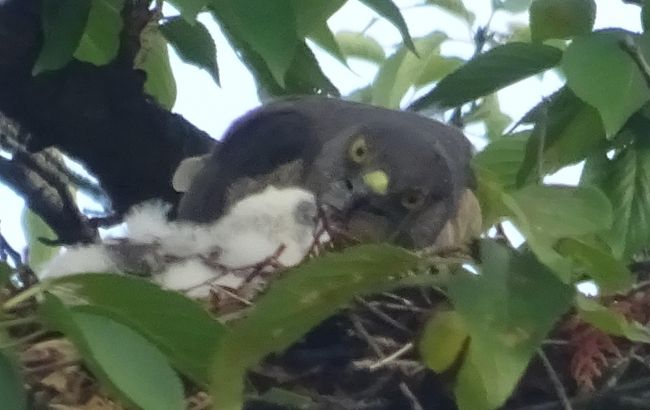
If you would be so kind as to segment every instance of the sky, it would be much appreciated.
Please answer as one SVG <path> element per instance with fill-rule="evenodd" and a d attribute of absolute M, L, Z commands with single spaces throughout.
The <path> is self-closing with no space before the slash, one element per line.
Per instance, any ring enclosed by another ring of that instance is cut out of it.
<path fill-rule="evenodd" d="M 177 99 L 173 111 L 182 114 L 185 118 L 218 140 L 232 121 L 259 104 L 253 78 L 237 57 L 209 15 L 201 15 L 200 19 L 214 35 L 217 46 L 217 56 L 222 87 L 218 87 L 207 73 L 182 62 L 171 49 L 170 55 L 178 91 Z M 424 9 L 413 7 L 418 2 L 411 0 L 395 0 L 396 4 L 402 8 L 413 38 L 426 34 L 434 28 L 443 30 L 454 40 L 443 47 L 443 53 L 465 57 L 470 56 L 473 50 L 472 34 L 460 20 L 444 12 L 429 8 Z M 544 97 L 548 95 L 560 86 L 562 80 L 552 73 L 539 78 L 530 78 L 499 92 L 499 100 L 503 111 L 516 120 Z M 316 54 L 326 74 L 333 80 L 343 95 L 370 83 L 377 71 L 373 65 L 359 61 L 350 61 L 350 70 L 330 56 L 317 50 Z M 25 240 L 21 228 L 21 216 L 23 201 L 10 190 L 0 184 L 0 230 L 16 250 L 25 247 Z M 597 6 L 596 28 L 621 27 L 633 31 L 641 31 L 638 6 L 626 4 L 619 0 L 596 0 Z M 329 20 L 329 25 L 334 32 L 342 30 L 359 30 L 367 26 L 375 16 L 371 10 L 355 0 L 351 0 Z M 387 22 L 380 20 L 369 28 L 367 33 L 373 36 L 388 50 L 401 41 L 399 32 Z M 476 14 L 476 25 L 484 25 L 490 17 L 490 0 L 464 0 L 465 5 Z M 527 20 L 526 12 L 513 17 L 505 13 L 496 13 L 491 22 L 491 29 L 506 31 L 511 23 L 525 24 Z M 574 166 L 559 172 L 548 180 L 558 183 L 574 184 L 579 175 L 579 168 Z M 479 148 L 484 143 L 477 135 L 468 135 Z M 169 15 L 175 12 L 171 9 L 166 9 L 164 14 Z M 84 206 L 91 206 L 86 199 Z"/>

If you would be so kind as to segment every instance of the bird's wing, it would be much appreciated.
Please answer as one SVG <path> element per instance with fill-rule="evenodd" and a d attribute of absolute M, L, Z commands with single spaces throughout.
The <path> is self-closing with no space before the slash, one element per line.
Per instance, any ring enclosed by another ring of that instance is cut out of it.
<path fill-rule="evenodd" d="M 279 167 L 297 160 L 309 162 L 320 152 L 321 143 L 315 135 L 310 118 L 300 113 L 290 104 L 273 104 L 253 111 L 235 123 L 227 133 L 217 151 L 212 153 L 206 160 L 204 165 L 196 175 L 180 203 L 178 210 L 178 219 L 199 222 L 207 222 L 215 220 L 225 212 L 228 204 L 227 195 L 230 188 L 236 182 L 246 178 L 257 179 L 273 174 Z M 292 175 L 297 181 L 287 181 L 287 185 L 301 185 L 303 175 Z"/>

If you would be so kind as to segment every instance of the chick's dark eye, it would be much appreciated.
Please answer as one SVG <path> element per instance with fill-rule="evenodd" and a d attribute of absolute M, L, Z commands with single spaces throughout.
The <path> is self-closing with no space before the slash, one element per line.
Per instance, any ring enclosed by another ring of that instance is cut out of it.
<path fill-rule="evenodd" d="M 411 191 L 403 194 L 401 198 L 401 202 L 404 207 L 410 210 L 414 210 L 419 208 L 423 205 L 425 201 L 425 196 L 423 192 L 417 191 Z"/>

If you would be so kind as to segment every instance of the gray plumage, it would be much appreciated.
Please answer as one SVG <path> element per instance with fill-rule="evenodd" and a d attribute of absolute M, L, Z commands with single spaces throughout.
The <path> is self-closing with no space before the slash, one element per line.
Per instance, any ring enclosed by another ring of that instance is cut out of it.
<path fill-rule="evenodd" d="M 315 193 L 319 202 L 338 210 L 349 233 L 363 240 L 392 241 L 405 246 L 421 248 L 432 245 L 447 222 L 456 215 L 460 198 L 472 183 L 470 167 L 471 145 L 464 135 L 455 128 L 413 113 L 390 110 L 367 105 L 320 97 L 304 97 L 274 102 L 252 111 L 236 122 L 227 132 L 223 140 L 211 154 L 203 159 L 178 208 L 178 219 L 199 222 L 210 222 L 220 217 L 237 199 L 251 191 L 259 190 L 268 184 L 301 186 Z"/>

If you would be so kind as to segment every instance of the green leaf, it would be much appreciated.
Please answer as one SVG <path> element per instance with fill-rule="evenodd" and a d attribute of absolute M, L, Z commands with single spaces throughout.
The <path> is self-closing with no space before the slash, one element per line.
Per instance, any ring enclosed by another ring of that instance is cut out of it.
<path fill-rule="evenodd" d="M 454 107 L 492 93 L 518 81 L 556 66 L 561 59 L 562 51 L 554 47 L 541 44 L 519 43 L 509 43 L 492 49 L 473 58 L 457 70 L 441 80 L 435 88 L 411 104 L 410 109 L 421 110 L 430 106 L 447 107 Z"/>
<path fill-rule="evenodd" d="M 284 86 L 285 75 L 292 62 L 299 43 L 295 16 L 291 0 L 275 0 L 271 2 L 267 0 L 239 0 L 235 1 L 217 0 L 212 0 L 212 10 L 219 20 L 225 23 L 232 35 L 247 43 L 257 54 L 262 57 L 275 80 L 280 86 Z"/>
<path fill-rule="evenodd" d="M 513 222 L 526 238 L 528 245 L 542 263 L 549 267 L 566 283 L 570 283 L 573 279 L 573 263 L 555 250 L 555 246 L 558 240 L 565 237 L 580 236 L 599 233 L 605 231 L 612 226 L 612 207 L 606 196 L 598 188 L 590 187 L 542 186 L 532 185 L 512 193 L 502 193 L 501 198 Z"/>
<path fill-rule="evenodd" d="M 104 316 L 129 325 L 135 329 L 168 356 L 173 365 L 201 385 L 207 385 L 209 377 L 209 364 L 206 358 L 210 357 L 215 347 L 224 335 L 225 328 L 197 303 L 176 292 L 164 290 L 156 285 L 142 279 L 108 274 L 84 274 L 68 276 L 55 280 L 48 285 L 48 291 L 59 298 L 68 307 L 82 306 Z"/>
<path fill-rule="evenodd" d="M 176 99 L 176 84 L 170 64 L 167 46 L 167 42 L 156 25 L 150 24 L 141 31 L 140 40 L 141 46 L 135 58 L 134 63 L 135 68 L 143 70 L 146 74 L 147 78 L 144 87 L 146 92 L 154 98 L 163 107 L 169 110 L 172 108 Z"/>
<path fill-rule="evenodd" d="M 91 2 L 87 0 L 43 0 L 41 14 L 43 30 L 43 44 L 35 63 L 32 72 L 35 75 L 45 71 L 63 68 L 72 58 L 75 51 L 78 47 L 85 29 L 91 7 Z"/>
<path fill-rule="evenodd" d="M 530 133 L 528 132 L 522 132 L 510 136 L 495 140 L 488 145 L 472 159 L 473 168 L 478 172 L 485 175 L 489 175 L 492 179 L 498 181 L 505 188 L 511 189 L 515 187 L 516 183 L 518 170 L 522 162 L 526 146 Z"/>
<path fill-rule="evenodd" d="M 212 389 L 215 407 L 221 410 L 241 409 L 243 397 L 243 378 L 247 369 L 268 354 L 284 350 L 315 326 L 351 301 L 353 297 L 361 293 L 368 293 L 389 288 L 395 284 L 401 273 L 415 269 L 421 261 L 415 255 L 400 248 L 384 245 L 359 245 L 338 253 L 331 253 L 312 260 L 290 271 L 273 283 L 267 293 L 259 299 L 246 318 L 235 324 L 218 349 L 214 361 L 214 384 Z"/>
<path fill-rule="evenodd" d="M 4 350 L 0 350 L 0 397 L 2 401 L 2 408 L 9 410 L 28 410 L 27 403 L 26 391 L 23 385 L 22 377 L 20 374 L 16 358 L 10 356 L 8 351 Z"/>
<path fill-rule="evenodd" d="M 220 84 L 216 53 L 216 47 L 213 39 L 211 35 L 204 25 L 198 21 L 193 24 L 189 23 L 185 20 L 177 17 L 173 17 L 163 23 L 160 27 L 161 32 L 183 60 L 184 61 L 207 71 L 212 77 L 216 84 Z"/>
<path fill-rule="evenodd" d="M 32 268 L 37 270 L 58 253 L 60 247 L 56 246 L 47 245 L 41 242 L 39 238 L 53 239 L 57 237 L 52 229 L 36 214 L 28 208 L 24 208 L 22 215 L 22 223 L 23 229 L 26 235 L 29 259 L 29 263 Z"/>
<path fill-rule="evenodd" d="M 572 286 L 563 284 L 530 253 L 519 254 L 492 241 L 482 241 L 480 275 L 465 274 L 456 276 L 449 285 L 448 292 L 457 312 L 462 318 L 471 337 L 465 358 L 459 371 L 455 389 L 456 400 L 460 410 L 486 410 L 499 408 L 511 394 L 527 367 L 530 360 L 555 323 L 569 308 L 575 291 Z"/>
<path fill-rule="evenodd" d="M 542 103 L 526 116 L 532 117 L 539 117 L 542 109 L 546 110 L 546 114 L 541 118 L 535 118 L 536 126 L 528 142 L 525 157 L 519 172 L 518 180 L 519 186 L 531 181 L 535 171 L 539 171 L 540 164 L 542 175 L 534 175 L 539 177 L 554 172 L 567 165 L 581 161 L 595 151 L 604 147 L 607 143 L 603 125 L 597 110 L 581 100 L 568 87 L 563 87 L 546 102 Z M 543 138 L 540 126 L 545 130 Z M 539 144 L 544 144 L 541 151 Z"/>
<path fill-rule="evenodd" d="M 650 28 L 650 2 L 647 0 L 645 0 L 642 7 L 641 15 L 641 19 L 642 25 L 644 32 L 648 32 Z"/>
<path fill-rule="evenodd" d="M 534 41 L 543 41 L 549 39 L 565 39 L 591 32 L 595 20 L 596 12 L 596 5 L 594 0 L 534 0 L 529 11 L 531 33 Z"/>
<path fill-rule="evenodd" d="M 406 22 L 403 17 L 399 8 L 390 0 L 358 0 L 386 19 L 399 30 L 403 41 L 407 48 L 417 55 L 418 54 L 408 29 Z"/>
<path fill-rule="evenodd" d="M 593 178 L 593 182 L 607 195 L 613 206 L 615 223 L 608 232 L 602 236 L 603 240 L 609 244 L 615 256 L 621 258 L 626 258 L 638 251 L 645 248 L 650 242 L 650 147 L 642 138 L 637 138 L 636 143 L 625 148 L 613 159 L 602 158 L 596 162 L 595 158 L 590 159 L 586 168 L 597 168 L 598 175 Z"/>
<path fill-rule="evenodd" d="M 317 43 L 333 56 L 340 60 L 344 64 L 346 64 L 343 54 L 332 32 L 327 25 L 327 20 L 338 10 L 345 4 L 345 0 L 292 0 L 292 6 L 296 20 L 296 30 L 299 38 L 308 37 Z"/>
<path fill-rule="evenodd" d="M 186 21 L 190 23 L 194 23 L 199 12 L 205 7 L 209 4 L 210 0 L 165 0 L 174 6 L 180 12 L 182 16 Z"/>
<path fill-rule="evenodd" d="M 501 136 L 506 127 L 512 122 L 512 118 L 502 112 L 497 95 L 493 94 L 488 96 L 487 96 L 480 101 L 476 109 L 467 114 L 463 119 L 465 124 L 470 124 L 474 122 L 483 122 L 487 131 L 487 135 L 490 140 L 493 140 Z"/>
<path fill-rule="evenodd" d="M 462 0 L 427 0 L 426 3 L 427 4 L 438 7 L 446 11 L 463 19 L 469 23 L 473 23 L 475 19 L 475 15 L 466 8 Z"/>
<path fill-rule="evenodd" d="M 95 376 L 106 386 L 114 390 L 119 396 L 133 407 L 145 409 L 177 410 L 185 407 L 184 395 L 182 383 L 168 363 L 166 357 L 144 338 L 129 327 L 107 317 L 86 311 L 81 307 L 67 309 L 58 298 L 46 293 L 39 311 L 40 317 L 52 328 L 65 334 L 79 350 L 82 357 Z"/>
<path fill-rule="evenodd" d="M 428 61 L 424 58 L 419 58 L 404 47 L 400 47 L 394 54 L 387 59 L 378 72 L 372 86 L 373 90 L 373 94 L 372 103 L 390 108 L 399 108 L 401 101 L 406 93 L 414 84 L 414 80 L 418 79 L 424 71 Z M 437 54 L 440 44 L 447 39 L 447 35 L 440 32 L 434 32 L 424 37 L 416 40 L 415 45 L 421 56 L 428 56 L 433 53 Z"/>
<path fill-rule="evenodd" d="M 650 90 L 641 73 L 632 59 L 621 47 L 621 42 L 628 38 L 634 39 L 637 35 L 621 30 L 606 30 L 575 38 L 564 54 L 561 65 L 567 79 L 567 84 L 575 93 L 579 97 L 597 109 L 603 121 L 607 137 L 612 138 L 621 128 L 633 113 L 640 109 L 642 105 L 650 99 Z"/>
<path fill-rule="evenodd" d="M 582 270 L 598 283 L 600 294 L 610 294 L 617 291 L 627 290 L 632 283 L 632 274 L 624 263 L 613 256 L 611 250 L 607 245 L 593 240 L 568 238 L 559 240 L 557 247 L 559 253 L 570 258 L 578 265 L 576 270 Z"/>
<path fill-rule="evenodd" d="M 0 261 L 0 288 L 1 288 L 8 284 L 13 273 L 13 271 L 11 267 L 6 263 Z"/>
<path fill-rule="evenodd" d="M 414 85 L 418 88 L 439 80 L 453 72 L 465 63 L 463 59 L 456 57 L 443 56 L 437 53 L 430 53 L 429 56 L 424 56 L 422 57 L 425 61 L 422 71 L 419 77 L 415 80 Z"/>
<path fill-rule="evenodd" d="M 318 26 L 309 34 L 309 38 L 338 60 L 344 65 L 347 66 L 347 61 L 333 33 L 327 24 L 324 22 Z"/>
<path fill-rule="evenodd" d="M 336 87 L 323 72 L 316 58 L 311 50 L 306 43 L 301 42 L 297 48 L 295 57 L 291 65 L 285 75 L 285 88 L 283 94 L 293 95 L 306 94 L 328 95 L 339 96 L 339 92 Z"/>
<path fill-rule="evenodd" d="M 419 344 L 419 352 L 423 362 L 431 369 L 436 372 L 441 373 L 448 369 L 456 362 L 464 347 L 468 338 L 468 332 L 461 316 L 455 311 L 443 311 L 435 314 L 425 325 Z"/>
<path fill-rule="evenodd" d="M 626 338 L 633 342 L 650 343 L 650 331 L 641 324 L 635 321 L 629 321 L 620 313 L 606 307 L 600 304 L 593 299 L 581 295 L 577 295 L 576 300 L 576 304 L 580 318 L 586 322 L 603 331 L 609 334 Z"/>
<path fill-rule="evenodd" d="M 328 19 L 346 3 L 346 0 L 291 0 L 291 4 L 293 9 L 296 21 L 296 29 L 299 37 L 306 37 L 313 31 L 314 27 L 320 26 L 325 23 Z"/>
<path fill-rule="evenodd" d="M 120 36 L 123 26 L 123 21 L 121 16 L 121 12 L 124 6 L 124 0 L 92 0 L 92 5 L 88 17 L 88 21 L 78 47 L 74 53 L 74 57 L 79 60 L 91 63 L 99 66 L 104 65 L 110 62 L 114 59 L 118 52 L 120 44 Z"/>
<path fill-rule="evenodd" d="M 276 387 L 272 387 L 256 398 L 255 401 L 264 403 L 274 408 L 278 407 L 282 409 L 287 409 L 306 410 L 318 408 L 318 404 L 316 403 L 306 395 L 301 395 L 294 392 Z"/>
<path fill-rule="evenodd" d="M 377 40 L 369 36 L 359 32 L 347 31 L 341 31 L 336 34 L 336 39 L 340 47 L 343 54 L 347 57 L 354 57 L 379 64 L 381 64 L 386 58 L 384 49 Z"/>
<path fill-rule="evenodd" d="M 512 193 L 512 197 L 517 203 L 518 207 L 524 211 L 531 230 L 543 232 L 547 235 L 558 238 L 584 235 L 606 231 L 612 226 L 613 219 L 612 206 L 610 202 L 600 189 L 589 186 L 576 187 L 531 185 Z"/>

